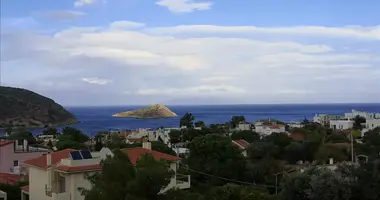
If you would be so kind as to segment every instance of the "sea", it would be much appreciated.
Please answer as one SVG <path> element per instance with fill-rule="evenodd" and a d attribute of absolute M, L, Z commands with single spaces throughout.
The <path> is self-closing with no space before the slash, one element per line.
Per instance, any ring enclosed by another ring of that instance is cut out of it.
<path fill-rule="evenodd" d="M 179 120 L 185 113 L 189 112 L 195 117 L 195 121 L 201 120 L 208 124 L 223 123 L 229 121 L 233 115 L 244 115 L 247 122 L 252 122 L 261 119 L 275 119 L 286 122 L 292 122 L 301 121 L 305 119 L 311 120 L 315 114 L 343 114 L 346 112 L 351 112 L 352 109 L 370 112 L 376 112 L 380 113 L 380 103 L 374 104 L 282 104 L 244 105 L 184 105 L 166 106 L 178 115 L 178 117 L 161 119 L 145 119 L 123 118 L 115 118 L 111 116 L 118 112 L 139 109 L 145 106 L 121 106 L 87 107 L 66 107 L 66 109 L 74 114 L 81 123 L 70 125 L 79 129 L 89 136 L 94 135 L 100 131 L 117 130 L 127 129 L 132 130 L 140 128 L 150 128 L 155 129 L 161 127 L 179 127 Z M 41 130 L 36 129 L 31 131 L 35 134 L 41 133 Z"/>

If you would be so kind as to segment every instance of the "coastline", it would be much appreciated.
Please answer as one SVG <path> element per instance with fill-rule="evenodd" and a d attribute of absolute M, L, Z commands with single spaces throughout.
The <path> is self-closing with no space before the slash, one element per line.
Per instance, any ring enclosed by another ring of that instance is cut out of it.
<path fill-rule="evenodd" d="M 79 121 L 79 120 L 75 118 L 76 119 L 67 120 L 66 122 L 56 123 L 51 125 L 52 127 L 56 127 L 72 125 L 81 123 L 81 121 Z M 30 130 L 37 129 L 42 129 L 46 127 L 44 126 L 36 126 L 20 127 L 15 126 L 11 128 L 19 128 L 32 129 Z M 3 130 L 7 128 L 8 127 L 0 127 L 0 130 Z"/>

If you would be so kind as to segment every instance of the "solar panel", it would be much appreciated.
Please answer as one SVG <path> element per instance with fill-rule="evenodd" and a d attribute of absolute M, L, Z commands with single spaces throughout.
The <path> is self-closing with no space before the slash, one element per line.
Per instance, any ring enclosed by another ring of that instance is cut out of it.
<path fill-rule="evenodd" d="M 82 160 L 82 157 L 79 151 L 73 151 L 71 152 L 70 153 L 70 154 L 73 160 Z"/>
<path fill-rule="evenodd" d="M 91 155 L 90 151 L 86 150 L 81 150 L 80 152 L 82 155 L 83 159 L 92 159 L 92 155 Z"/>

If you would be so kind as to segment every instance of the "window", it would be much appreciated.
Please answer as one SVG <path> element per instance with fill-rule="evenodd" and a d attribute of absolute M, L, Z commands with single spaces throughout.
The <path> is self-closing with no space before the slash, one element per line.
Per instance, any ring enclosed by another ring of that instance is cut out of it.
<path fill-rule="evenodd" d="M 20 165 L 19 164 L 18 160 L 14 160 L 13 163 L 14 168 L 15 167 Z"/>
<path fill-rule="evenodd" d="M 62 193 L 66 192 L 65 189 L 65 183 L 66 185 L 65 177 L 61 176 L 59 178 L 59 193 Z"/>

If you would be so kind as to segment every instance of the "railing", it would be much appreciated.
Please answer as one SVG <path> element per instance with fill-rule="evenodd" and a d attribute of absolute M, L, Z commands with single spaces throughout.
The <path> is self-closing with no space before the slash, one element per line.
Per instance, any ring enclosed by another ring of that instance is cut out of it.
<path fill-rule="evenodd" d="M 180 189 L 185 189 L 190 188 L 190 175 L 177 174 L 176 177 L 176 187 Z"/>

